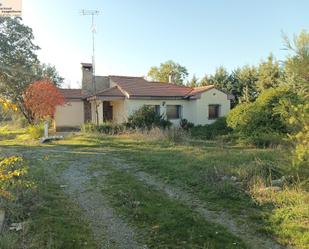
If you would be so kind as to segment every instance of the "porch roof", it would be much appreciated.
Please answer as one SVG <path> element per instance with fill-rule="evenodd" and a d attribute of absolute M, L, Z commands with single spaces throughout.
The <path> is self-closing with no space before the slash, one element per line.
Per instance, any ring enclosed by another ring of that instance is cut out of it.
<path fill-rule="evenodd" d="M 109 88 L 102 91 L 93 96 L 91 96 L 87 99 L 90 100 L 94 99 L 105 100 L 111 100 L 124 99 L 125 97 L 124 93 L 116 86 L 115 87 Z"/>

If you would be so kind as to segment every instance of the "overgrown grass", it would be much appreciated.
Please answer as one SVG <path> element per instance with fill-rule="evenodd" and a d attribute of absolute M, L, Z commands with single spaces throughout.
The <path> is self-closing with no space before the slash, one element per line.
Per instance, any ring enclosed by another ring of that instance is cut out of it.
<path fill-rule="evenodd" d="M 158 177 L 170 184 L 184 189 L 190 192 L 206 203 L 208 208 L 215 210 L 224 210 L 237 217 L 241 216 L 246 218 L 246 222 L 258 231 L 266 233 L 275 238 L 283 244 L 288 244 L 301 249 L 306 249 L 309 243 L 309 193 L 297 184 L 291 185 L 287 182 L 283 189 L 276 192 L 264 190 L 271 185 L 271 179 L 276 179 L 288 174 L 289 160 L 289 153 L 283 148 L 274 148 L 262 149 L 228 145 L 223 143 L 209 142 L 193 142 L 179 143 L 171 142 L 165 139 L 148 139 L 137 134 L 126 134 L 119 136 L 82 135 L 56 142 L 50 145 L 60 149 L 64 146 L 68 149 L 78 151 L 93 150 L 122 158 L 128 163 L 134 164 L 136 168 Z M 205 224 L 200 223 L 198 216 L 189 211 L 179 203 L 170 200 L 153 190 L 146 187 L 127 174 L 115 171 L 109 180 L 109 187 L 105 190 L 109 195 L 114 206 L 133 223 L 139 227 L 146 227 L 147 234 L 151 234 L 149 243 L 153 245 L 159 237 L 167 245 L 172 241 L 164 237 L 164 233 L 158 235 L 157 229 L 152 229 L 157 221 L 165 227 L 172 228 L 176 223 L 179 230 L 168 233 L 171 238 L 176 238 L 181 235 L 185 237 L 190 235 L 190 231 L 183 234 L 181 224 L 187 223 L 192 226 L 189 219 L 198 220 L 198 226 L 203 228 Z M 175 213 L 180 216 L 186 214 L 188 218 L 172 224 L 166 224 L 176 217 L 172 214 L 163 213 L 161 218 L 159 210 L 165 212 L 164 208 L 155 207 L 156 203 L 162 203 L 170 210 L 181 209 Z M 21 141 L 12 139 L 0 143 L 7 145 L 17 146 Z M 188 240 L 191 245 L 201 245 L 200 240 L 192 235 L 191 240 Z M 209 244 L 205 244 L 205 248 L 213 246 L 219 242 L 212 242 Z M 261 177 L 263 186 L 253 180 Z M 181 248 L 181 240 L 176 240 L 179 246 Z M 152 206 L 147 205 L 152 202 Z"/>
<path fill-rule="evenodd" d="M 289 153 L 283 148 L 274 148 L 262 149 L 223 145 L 219 147 L 215 142 L 184 144 L 177 144 L 155 139 L 149 140 L 133 135 L 121 135 L 123 136 L 96 137 L 90 136 L 76 137 L 69 141 L 59 142 L 77 148 L 91 149 L 96 148 L 120 157 L 144 171 L 157 176 L 170 184 L 175 185 L 193 193 L 207 203 L 207 207 L 214 210 L 225 210 L 236 217 L 242 216 L 256 231 L 270 235 L 282 243 L 305 249 L 309 243 L 309 223 L 308 219 L 309 193 L 300 189 L 296 193 L 294 187 L 286 185 L 284 191 L 276 192 L 264 199 L 259 199 L 257 194 L 253 194 L 252 187 L 259 189 L 271 186 L 271 179 L 277 179 L 288 174 L 290 162 L 288 157 Z M 265 186 L 254 185 L 254 180 L 257 176 L 264 180 Z M 285 199 L 284 206 L 281 199 Z M 293 198 L 293 192 L 297 198 Z"/>
<path fill-rule="evenodd" d="M 209 248 L 213 249 L 218 248 L 245 248 L 243 242 L 228 232 L 222 227 L 218 225 L 209 223 L 205 219 L 182 204 L 174 200 L 170 200 L 167 196 L 144 185 L 128 173 L 121 171 L 114 170 L 108 175 L 106 184 L 102 191 L 108 196 L 114 207 L 132 223 L 139 228 L 145 233 L 141 239 L 147 244 L 149 248 Z"/>
<path fill-rule="evenodd" d="M 30 167 L 29 176 L 34 182 L 36 187 L 31 190 L 26 190 L 18 194 L 15 200 L 2 203 L 2 207 L 6 209 L 7 213 L 7 224 L 23 222 L 26 224 L 21 233 L 6 231 L 0 235 L 0 249 L 7 249 L 32 248 L 34 249 L 49 248 L 61 249 L 97 248 L 88 223 L 84 220 L 82 212 L 78 206 L 68 198 L 60 187 L 46 170 L 45 166 L 48 166 L 47 158 L 40 158 L 39 157 L 29 160 Z"/>

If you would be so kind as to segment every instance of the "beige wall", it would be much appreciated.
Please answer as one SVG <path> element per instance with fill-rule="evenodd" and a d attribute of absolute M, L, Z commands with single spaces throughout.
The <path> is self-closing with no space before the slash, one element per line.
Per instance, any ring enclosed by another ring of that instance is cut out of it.
<path fill-rule="evenodd" d="M 134 111 L 138 109 L 144 105 L 160 105 L 160 114 L 165 116 L 166 114 L 166 106 L 169 105 L 181 105 L 182 107 L 182 118 L 184 118 L 190 121 L 191 122 L 193 122 L 192 108 L 193 104 L 194 101 L 182 100 L 142 100 L 126 99 L 125 102 L 125 106 L 126 114 L 125 112 L 126 117 L 130 116 Z M 169 120 L 175 125 L 179 125 L 180 119 L 176 119 L 174 120 Z"/>
<path fill-rule="evenodd" d="M 166 112 L 166 105 L 182 105 L 182 118 L 186 119 L 196 125 L 201 125 L 210 124 L 216 120 L 208 120 L 208 105 L 213 104 L 220 104 L 220 116 L 226 116 L 230 109 L 230 100 L 228 100 L 226 94 L 216 89 L 211 89 L 201 94 L 199 99 L 193 100 L 157 100 L 133 99 L 117 100 L 111 101 L 113 108 L 113 121 L 116 123 L 121 123 L 125 122 L 130 115 L 135 111 L 144 105 L 160 105 L 160 114 L 165 116 Z M 101 124 L 103 121 L 103 109 L 101 103 L 98 108 L 99 112 L 99 120 Z M 175 120 L 170 120 L 175 126 L 179 125 L 180 119 Z M 95 117 L 94 108 L 93 102 L 92 105 L 93 118 Z"/>
<path fill-rule="evenodd" d="M 113 122 L 117 123 L 121 123 L 125 122 L 127 118 L 125 110 L 125 107 L 124 100 L 118 100 L 114 101 L 111 101 L 111 105 L 113 106 Z"/>
<path fill-rule="evenodd" d="M 78 127 L 84 123 L 84 105 L 83 101 L 69 101 L 66 105 L 62 106 L 57 106 L 56 108 L 55 119 L 55 123 L 56 127 Z"/>
<path fill-rule="evenodd" d="M 201 125 L 213 123 L 216 120 L 209 120 L 208 117 L 208 105 L 213 104 L 219 104 L 220 106 L 220 117 L 225 116 L 227 115 L 230 110 L 230 100 L 227 99 L 227 95 L 224 93 L 216 89 L 211 89 L 201 94 L 201 98 L 196 100 L 195 117 L 195 122 L 194 122 L 196 125 L 201 124 Z"/>
<path fill-rule="evenodd" d="M 167 105 L 182 105 L 182 118 L 186 119 L 196 125 L 201 125 L 210 124 L 216 120 L 208 120 L 208 105 L 213 104 L 220 104 L 220 116 L 226 116 L 230 109 L 230 100 L 228 100 L 226 94 L 216 89 L 211 89 L 201 94 L 200 98 L 195 100 L 142 100 L 126 99 L 124 102 L 124 112 L 123 116 L 126 118 L 131 115 L 134 111 L 138 109 L 144 105 L 160 105 L 160 114 L 165 115 Z M 180 120 L 170 120 L 173 124 L 178 125 Z M 163 106 L 163 101 L 165 103 Z"/>

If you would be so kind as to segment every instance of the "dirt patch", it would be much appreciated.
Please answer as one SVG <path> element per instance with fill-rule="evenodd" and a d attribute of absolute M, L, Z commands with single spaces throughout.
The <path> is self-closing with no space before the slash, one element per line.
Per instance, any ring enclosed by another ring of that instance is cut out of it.
<path fill-rule="evenodd" d="M 101 192 L 94 189 L 88 189 L 90 178 L 86 172 L 85 163 L 82 163 L 82 168 L 80 167 L 81 163 L 69 166 L 69 169 L 65 170 L 62 176 L 64 182 L 68 187 L 64 189 L 66 193 L 74 197 L 85 212 L 85 216 L 89 219 L 92 225 L 93 231 L 101 246 L 101 248 L 133 248 L 131 249 L 140 248 L 145 248 L 144 246 L 140 246 L 134 239 L 134 231 L 125 222 L 115 215 L 114 211 L 108 204 Z M 104 180 L 104 175 L 101 174 L 99 179 Z"/>
<path fill-rule="evenodd" d="M 35 152 L 37 159 L 48 153 L 49 155 L 50 166 L 48 169 L 51 175 L 56 179 L 63 191 L 75 201 L 84 211 L 85 218 L 89 221 L 97 243 L 101 249 L 111 249 L 115 248 L 124 249 L 146 249 L 147 246 L 139 244 L 135 239 L 135 233 L 133 228 L 129 226 L 126 222 L 117 216 L 100 190 L 90 187 L 91 180 L 96 177 L 100 177 L 100 181 L 104 181 L 105 176 L 103 167 L 99 176 L 89 174 L 88 167 L 98 159 L 103 153 L 85 151 L 80 153 L 79 151 L 65 150 L 61 151 L 52 149 L 40 149 Z M 72 154 L 74 160 L 66 158 L 65 159 L 66 168 L 57 175 L 56 176 L 57 166 L 61 160 L 61 153 Z M 28 156 L 33 155 L 34 151 L 28 153 Z M 39 152 L 42 156 L 37 156 Z"/>

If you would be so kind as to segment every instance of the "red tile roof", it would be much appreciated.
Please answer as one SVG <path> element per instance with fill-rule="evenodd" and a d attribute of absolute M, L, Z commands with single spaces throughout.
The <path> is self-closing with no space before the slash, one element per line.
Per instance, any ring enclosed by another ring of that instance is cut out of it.
<path fill-rule="evenodd" d="M 102 91 L 97 94 L 97 96 L 101 96 L 116 97 L 125 97 L 125 94 L 119 90 L 119 89 L 116 85 L 115 87 L 109 88 Z"/>
<path fill-rule="evenodd" d="M 209 85 L 200 87 L 193 88 L 193 90 L 186 96 L 192 96 L 206 91 L 211 89 L 215 87 L 214 85 Z"/>
<path fill-rule="evenodd" d="M 158 82 L 150 82 L 141 77 L 114 76 L 109 76 L 112 81 L 119 86 L 122 90 L 126 92 L 132 97 L 183 97 L 191 92 L 194 88 L 184 86 L 180 86 L 175 84 Z"/>
<path fill-rule="evenodd" d="M 62 94 L 63 94 L 66 99 L 82 99 L 88 95 L 82 93 L 82 89 L 59 89 Z"/>
<path fill-rule="evenodd" d="M 123 98 L 127 97 L 132 98 L 180 98 L 180 99 L 193 97 L 198 94 L 206 91 L 215 87 L 212 85 L 200 87 L 195 88 L 168 83 L 158 82 L 150 82 L 141 77 L 119 76 L 109 76 L 110 80 L 114 82 L 117 85 L 99 92 L 96 96 L 101 97 L 118 97 Z M 59 89 L 64 95 L 66 99 L 83 99 L 91 96 L 83 93 L 81 89 Z"/>

